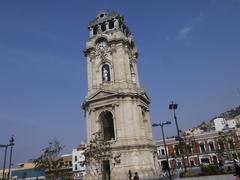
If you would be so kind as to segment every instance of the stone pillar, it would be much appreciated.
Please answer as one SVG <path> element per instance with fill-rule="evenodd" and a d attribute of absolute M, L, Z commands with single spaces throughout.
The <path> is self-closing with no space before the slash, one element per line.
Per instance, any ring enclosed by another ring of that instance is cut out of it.
<path fill-rule="evenodd" d="M 119 21 L 116 19 L 114 19 L 114 27 L 117 29 L 121 28 L 119 26 Z"/>

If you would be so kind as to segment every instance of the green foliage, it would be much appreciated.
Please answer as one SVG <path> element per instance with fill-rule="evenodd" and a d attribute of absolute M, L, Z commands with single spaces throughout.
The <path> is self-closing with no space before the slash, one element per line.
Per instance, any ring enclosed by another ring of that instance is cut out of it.
<path fill-rule="evenodd" d="M 103 170 L 102 166 L 104 161 L 109 160 L 109 161 L 111 164 L 112 169 L 115 165 L 120 163 L 120 158 L 121 154 L 114 155 L 112 151 L 112 147 L 111 147 L 114 142 L 115 141 L 108 141 L 104 140 L 102 133 L 103 132 L 98 132 L 92 135 L 95 136 L 90 141 L 86 148 L 84 153 L 85 159 L 84 163 L 87 167 L 86 170 L 88 175 L 92 176 L 93 179 L 102 179 L 103 175 Z"/>
<path fill-rule="evenodd" d="M 193 177 L 200 176 L 198 174 L 190 172 L 186 172 L 185 174 L 184 172 L 180 174 L 181 179 L 182 178 Z"/>
<path fill-rule="evenodd" d="M 60 142 L 55 139 L 53 142 L 49 142 L 49 146 L 47 147 L 42 150 L 42 155 L 41 153 L 40 157 L 39 157 L 34 160 L 35 166 L 35 168 L 39 169 L 43 169 L 47 172 L 49 173 L 50 171 L 56 178 L 58 175 L 58 170 L 62 168 L 63 164 L 63 160 L 62 158 L 58 158 L 60 151 L 64 148 L 60 143 Z"/>
<path fill-rule="evenodd" d="M 204 176 L 210 175 L 214 175 L 218 174 L 218 167 L 217 167 L 214 165 L 208 165 L 206 166 L 202 166 L 201 168 L 203 177 Z"/>

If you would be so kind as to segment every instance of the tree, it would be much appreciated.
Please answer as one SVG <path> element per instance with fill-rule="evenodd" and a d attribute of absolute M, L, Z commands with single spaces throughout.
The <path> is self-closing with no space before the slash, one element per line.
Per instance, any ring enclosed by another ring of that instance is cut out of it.
<path fill-rule="evenodd" d="M 39 169 L 43 169 L 48 174 L 50 178 L 48 179 L 57 179 L 59 175 L 59 170 L 62 168 L 63 164 L 63 159 L 58 157 L 59 155 L 59 154 L 64 147 L 64 146 L 61 145 L 59 141 L 55 139 L 53 142 L 49 142 L 49 143 L 48 147 L 47 147 L 42 150 L 42 154 L 38 158 L 34 160 L 35 166 L 35 168 Z"/>
<path fill-rule="evenodd" d="M 109 179 L 111 170 L 116 166 L 114 165 L 120 164 L 121 160 L 120 159 L 121 154 L 120 153 L 114 154 L 112 150 L 112 144 L 115 142 L 111 140 L 109 141 L 104 140 L 102 132 L 98 132 L 93 134 L 93 138 L 90 141 L 85 150 L 84 154 L 85 158 L 84 165 L 86 165 L 86 172 L 87 176 L 91 176 L 93 180 L 94 179 L 99 179 L 97 180 L 104 179 Z"/>

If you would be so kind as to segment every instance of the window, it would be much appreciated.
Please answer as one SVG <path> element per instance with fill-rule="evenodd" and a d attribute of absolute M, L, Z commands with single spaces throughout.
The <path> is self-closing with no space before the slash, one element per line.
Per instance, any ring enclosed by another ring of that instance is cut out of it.
<path fill-rule="evenodd" d="M 77 164 L 75 164 L 75 170 L 77 170 Z"/>
<path fill-rule="evenodd" d="M 180 156 L 179 148 L 178 145 L 174 145 L 175 154 L 176 156 Z"/>
<path fill-rule="evenodd" d="M 205 149 L 204 143 L 200 143 L 199 145 L 200 147 L 200 152 L 205 153 L 206 152 Z"/>
<path fill-rule="evenodd" d="M 214 145 L 213 142 L 209 142 L 209 150 L 212 151 L 210 152 L 215 151 Z"/>
<path fill-rule="evenodd" d="M 161 149 L 161 155 L 165 155 L 165 150 L 163 149 Z"/>
<path fill-rule="evenodd" d="M 77 156 L 75 156 L 75 163 L 77 160 Z"/>
<path fill-rule="evenodd" d="M 169 165 L 167 161 L 166 160 L 162 160 L 164 161 L 161 161 L 162 170 L 164 171 L 169 169 Z"/>
<path fill-rule="evenodd" d="M 96 25 L 93 29 L 93 34 L 96 35 L 98 30 L 98 27 Z"/>
<path fill-rule="evenodd" d="M 111 21 L 109 23 L 109 29 L 113 29 L 114 27 L 114 23 L 115 22 Z"/>
<path fill-rule="evenodd" d="M 192 154 L 192 145 L 191 144 L 187 144 L 187 150 L 188 154 Z"/>
<path fill-rule="evenodd" d="M 209 158 L 201 158 L 201 163 L 210 163 Z"/>
<path fill-rule="evenodd" d="M 101 25 L 101 30 L 104 32 L 106 29 L 106 25 L 104 24 Z"/>

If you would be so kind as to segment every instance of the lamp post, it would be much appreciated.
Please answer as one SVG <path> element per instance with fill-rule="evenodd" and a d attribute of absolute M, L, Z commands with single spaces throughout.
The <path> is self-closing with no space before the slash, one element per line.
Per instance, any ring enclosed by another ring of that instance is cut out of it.
<path fill-rule="evenodd" d="M 6 163 L 7 151 L 8 145 L 2 145 L 1 143 L 0 148 L 5 148 L 4 158 L 3 169 L 3 173 L 2 177 L 4 180 L 5 176 L 5 169 Z"/>
<path fill-rule="evenodd" d="M 14 139 L 12 135 L 9 141 L 10 142 L 9 146 L 11 147 L 10 152 L 9 166 L 8 177 L 8 179 L 10 179 L 11 173 L 11 169 L 12 161 L 11 163 L 12 159 L 12 153 L 13 147 L 15 144 L 14 143 Z"/>
<path fill-rule="evenodd" d="M 165 152 L 166 154 L 167 168 L 169 176 L 169 180 L 171 180 L 171 174 L 169 165 L 168 160 L 168 155 L 166 147 L 165 137 L 163 127 L 164 125 L 168 125 L 172 123 L 169 121 L 165 121 L 167 122 L 163 122 L 156 124 L 157 123 L 152 124 L 152 127 L 155 127 L 160 126 L 162 131 L 163 140 Z"/>
<path fill-rule="evenodd" d="M 14 144 L 15 146 L 14 142 L 14 139 L 12 135 L 9 141 L 11 143 L 9 144 L 0 144 L 0 148 L 5 148 L 4 159 L 3 168 L 3 172 L 2 179 L 4 179 L 8 177 L 9 180 L 10 178 L 11 163 L 12 159 L 12 151 Z M 10 152 L 9 168 L 9 169 L 7 177 L 5 174 L 6 174 L 5 172 L 6 166 L 7 150 L 7 148 L 10 146 L 11 147 Z"/>
<path fill-rule="evenodd" d="M 182 159 L 185 172 L 187 172 L 185 161 L 183 153 L 182 145 L 181 141 L 182 143 L 182 138 L 181 138 L 179 129 L 178 124 L 178 123 L 175 110 L 176 110 L 178 106 L 179 105 L 173 102 L 175 101 L 172 101 L 170 105 L 169 103 L 169 109 L 172 110 L 173 110 L 174 118 L 176 126 L 177 132 L 177 139 L 179 142 L 180 150 L 181 156 L 182 154 Z"/>

